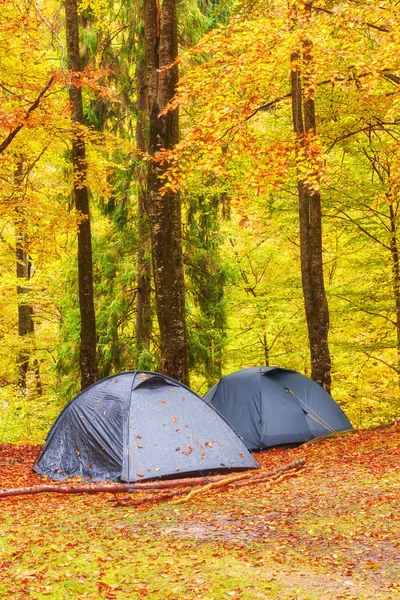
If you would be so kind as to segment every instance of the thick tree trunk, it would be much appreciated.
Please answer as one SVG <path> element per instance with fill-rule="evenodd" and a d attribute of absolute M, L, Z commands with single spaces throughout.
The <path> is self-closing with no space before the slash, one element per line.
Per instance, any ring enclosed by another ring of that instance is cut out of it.
<path fill-rule="evenodd" d="M 78 227 L 78 263 L 79 297 L 81 326 L 80 347 L 80 358 L 81 388 L 83 389 L 94 383 L 97 379 L 96 340 L 96 330 L 93 288 L 92 250 L 88 190 L 86 182 L 87 168 L 85 142 L 83 132 L 84 118 L 81 88 L 69 85 L 69 96 L 71 108 L 72 130 L 72 151 L 75 207 L 82 219 Z M 65 0 L 66 32 L 68 63 L 68 71 L 77 72 L 82 70 L 79 46 L 79 33 L 77 4 L 76 0 Z"/>
<path fill-rule="evenodd" d="M 331 362 L 328 342 L 329 322 L 329 313 L 324 284 L 322 250 L 322 233 L 321 198 L 319 190 L 312 189 L 299 176 L 298 183 L 300 238 L 300 249 L 302 281 L 311 357 L 311 377 L 329 392 L 331 385 Z M 306 41 L 303 45 L 303 56 L 298 52 L 292 54 L 292 66 L 291 79 L 293 127 L 296 135 L 296 151 L 297 155 L 306 148 L 311 136 L 315 135 L 316 131 L 315 106 L 309 81 L 305 80 L 306 95 L 302 88 L 300 60 L 304 61 L 304 71 L 309 72 L 311 65 L 310 44 Z"/>
<path fill-rule="evenodd" d="M 138 269 L 137 294 L 136 341 L 138 361 L 143 350 L 149 351 L 152 327 L 151 292 L 151 248 L 149 219 L 145 209 L 146 189 L 146 179 L 145 162 L 141 161 L 137 172 L 138 194 Z M 146 82 L 146 62 L 144 54 L 145 42 L 144 33 L 140 27 L 137 42 L 136 82 L 137 88 L 137 111 L 136 134 L 136 144 L 139 151 L 144 153 L 148 151 L 148 146 L 146 132 L 148 125 L 148 116 L 147 100 L 148 96 Z M 137 1 L 137 12 L 140 23 L 144 18 L 142 0 Z"/>
<path fill-rule="evenodd" d="M 170 66 L 177 59 L 177 27 L 176 0 L 164 0 L 161 7 L 153 0 L 145 0 L 145 22 L 147 78 L 150 120 L 149 153 L 153 158 L 149 163 L 147 182 L 147 192 L 146 203 L 150 221 L 152 245 L 152 252 L 157 314 L 160 332 L 161 362 L 160 371 L 188 385 L 187 345 L 185 315 L 184 280 L 182 253 L 181 214 L 181 201 L 179 192 L 171 189 L 162 192 L 165 181 L 159 178 L 169 169 L 168 161 L 159 161 L 161 150 L 172 150 L 179 140 L 179 123 L 177 110 L 161 114 L 173 97 L 178 79 L 178 71 L 177 64 L 158 73 L 157 69 Z"/>

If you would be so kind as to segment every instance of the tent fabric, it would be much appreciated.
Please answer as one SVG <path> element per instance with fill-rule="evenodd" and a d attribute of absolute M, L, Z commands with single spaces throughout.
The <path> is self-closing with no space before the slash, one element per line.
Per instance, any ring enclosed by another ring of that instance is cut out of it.
<path fill-rule="evenodd" d="M 297 372 L 277 367 L 255 367 L 238 371 L 224 377 L 205 395 L 205 400 L 215 407 L 241 435 L 248 449 L 252 450 L 266 448 L 279 445 L 300 443 L 335 432 L 353 428 L 342 410 L 329 394 L 315 382 Z"/>
<path fill-rule="evenodd" d="M 159 374 L 141 371 L 129 371 L 103 379 L 85 390 L 73 399 L 64 409 L 49 432 L 44 450 L 33 470 L 56 480 L 77 477 L 94 481 L 123 481 L 130 482 L 163 477 L 181 477 L 191 474 L 205 474 L 258 467 L 257 463 L 247 450 L 242 440 L 221 415 L 202 398 L 185 386 L 170 378 Z"/>

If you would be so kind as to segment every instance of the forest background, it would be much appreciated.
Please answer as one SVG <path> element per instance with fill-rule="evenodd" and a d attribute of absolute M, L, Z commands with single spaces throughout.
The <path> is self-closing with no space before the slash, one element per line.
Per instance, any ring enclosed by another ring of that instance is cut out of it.
<path fill-rule="evenodd" d="M 201 395 L 224 374 L 248 366 L 275 364 L 318 377 L 318 345 L 322 339 L 324 373 L 332 374 L 331 392 L 356 427 L 374 426 L 400 417 L 400 275 L 398 241 L 400 177 L 399 135 L 400 53 L 397 35 L 400 9 L 394 1 L 213 2 L 190 0 L 172 2 L 89 0 L 79 2 L 0 0 L 0 287 L 0 441 L 41 441 L 62 406 L 95 378 L 130 369 L 161 370 L 188 382 Z M 307 294 L 307 272 L 316 279 L 314 305 Z M 93 305 L 82 305 L 90 297 L 87 274 L 93 274 Z M 164 303 L 170 298 L 177 313 Z M 318 248 L 319 216 L 322 235 Z"/>

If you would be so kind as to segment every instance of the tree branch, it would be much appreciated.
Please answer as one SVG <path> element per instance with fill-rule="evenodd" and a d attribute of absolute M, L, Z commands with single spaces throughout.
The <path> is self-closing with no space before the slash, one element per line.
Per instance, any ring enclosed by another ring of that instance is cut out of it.
<path fill-rule="evenodd" d="M 24 118 L 24 122 L 18 125 L 7 137 L 0 145 L 0 155 L 8 147 L 13 140 L 17 134 L 23 127 L 28 119 L 30 115 L 39 105 L 41 100 L 45 94 L 51 86 L 54 80 L 54 76 L 52 76 L 48 82 L 40 92 L 38 96 L 28 109 L 26 114 Z"/>
<path fill-rule="evenodd" d="M 145 491 L 174 488 L 184 486 L 207 486 L 203 489 L 226 486 L 232 483 L 248 481 L 251 484 L 261 482 L 292 470 L 296 471 L 302 468 L 306 461 L 303 457 L 295 460 L 283 467 L 278 468 L 270 472 L 258 471 L 254 474 L 253 471 L 240 474 L 236 473 L 229 476 L 224 475 L 207 477 L 198 477 L 170 480 L 163 480 L 154 482 L 125 484 L 120 483 L 110 484 L 59 485 L 42 485 L 30 487 L 15 488 L 0 490 L 0 498 L 22 495 L 27 495 L 47 493 L 72 494 L 93 493 L 102 493 L 106 492 L 113 493 Z"/>
<path fill-rule="evenodd" d="M 313 6 L 313 0 L 305 4 L 306 7 L 317 12 L 321 12 L 332 16 L 336 16 L 333 11 L 329 10 L 328 9 L 316 6 Z M 383 26 L 376 25 L 372 23 L 368 22 L 362 22 L 360 23 L 381 32 L 390 32 L 392 28 L 390 28 Z"/>
<path fill-rule="evenodd" d="M 290 99 L 292 95 L 293 94 L 289 93 L 288 94 L 276 98 L 258 107 L 249 115 L 245 118 L 245 121 L 248 121 L 260 111 L 267 111 L 271 109 L 274 105 L 285 99 Z"/>
<path fill-rule="evenodd" d="M 395 367 L 389 363 L 382 359 L 370 353 L 363 349 L 361 349 L 361 352 L 367 356 L 369 358 L 377 361 L 380 362 L 395 372 L 395 373 L 399 374 L 399 369 Z"/>
<path fill-rule="evenodd" d="M 396 322 L 390 318 L 383 314 L 376 312 L 368 310 L 358 305 L 349 299 L 339 294 L 332 294 L 332 296 L 340 299 L 343 300 L 348 303 L 353 307 L 372 316 L 375 316 L 383 319 L 390 323 L 391 325 L 396 326 Z"/>
<path fill-rule="evenodd" d="M 344 210 L 340 210 L 337 214 L 333 215 L 333 218 L 337 218 L 339 219 L 346 220 L 352 223 L 366 235 L 374 241 L 382 246 L 386 249 L 390 251 L 391 250 L 390 246 L 387 245 L 378 238 L 369 232 L 361 225 L 355 220 L 350 217 Z M 345 216 L 343 217 L 339 216 L 341 212 Z"/>

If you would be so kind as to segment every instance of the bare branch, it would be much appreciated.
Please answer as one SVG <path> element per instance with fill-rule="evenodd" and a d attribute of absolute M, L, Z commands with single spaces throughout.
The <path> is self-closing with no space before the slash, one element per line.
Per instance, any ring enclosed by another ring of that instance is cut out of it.
<path fill-rule="evenodd" d="M 383 364 L 392 370 L 397 374 L 400 374 L 399 369 L 395 367 L 383 359 L 370 353 L 365 350 L 362 349 L 361 352 L 367 356 L 367 357 L 382 363 Z"/>
<path fill-rule="evenodd" d="M 311 1 L 307 3 L 306 2 L 305 6 L 317 12 L 328 14 L 337 18 L 337 14 L 336 16 L 333 11 L 321 7 L 313 6 L 313 1 Z M 368 22 L 362 22 L 361 24 L 369 27 L 373 29 L 377 30 L 381 32 L 390 32 L 392 28 L 390 28 L 383 26 L 376 25 L 372 23 Z"/>
<path fill-rule="evenodd" d="M 373 311 L 371 311 L 363 307 L 358 305 L 351 300 L 341 295 L 337 294 L 333 294 L 331 295 L 335 297 L 345 301 L 355 308 L 372 316 L 375 316 L 383 319 L 395 326 L 396 326 L 396 322 L 390 318 L 383 314 Z"/>
<path fill-rule="evenodd" d="M 367 230 L 359 223 L 354 219 L 351 218 L 344 210 L 340 210 L 339 213 L 335 214 L 332 218 L 336 218 L 344 220 L 346 220 L 352 223 L 366 235 L 371 238 L 371 239 L 385 248 L 390 251 L 391 251 L 391 247 L 387 245 L 378 238 L 372 234 Z M 341 213 L 345 216 L 341 218 L 340 214 Z"/>

